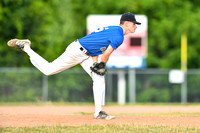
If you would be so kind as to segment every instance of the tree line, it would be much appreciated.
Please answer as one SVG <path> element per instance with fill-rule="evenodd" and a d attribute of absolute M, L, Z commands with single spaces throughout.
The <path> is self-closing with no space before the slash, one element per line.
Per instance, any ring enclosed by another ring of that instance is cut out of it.
<path fill-rule="evenodd" d="M 76 39 L 80 38 L 86 35 L 86 17 L 90 14 L 122 14 L 126 12 L 131 12 L 135 14 L 145 14 L 148 18 L 148 45 L 147 68 L 180 68 L 180 52 L 181 36 L 183 33 L 187 35 L 188 41 L 188 68 L 200 68 L 200 62 L 199 54 L 200 46 L 200 40 L 199 36 L 200 32 L 200 28 L 199 24 L 200 20 L 200 7 L 199 9 L 200 1 L 198 0 L 186 0 L 182 1 L 172 0 L 97 0 L 20 0 L 1 0 L 0 3 L 0 60 L 0 67 L 27 67 L 32 66 L 27 55 L 6 46 L 7 41 L 12 38 L 27 38 L 31 40 L 32 44 L 32 48 L 49 61 L 53 61 L 57 57 L 65 50 L 66 46 Z"/>

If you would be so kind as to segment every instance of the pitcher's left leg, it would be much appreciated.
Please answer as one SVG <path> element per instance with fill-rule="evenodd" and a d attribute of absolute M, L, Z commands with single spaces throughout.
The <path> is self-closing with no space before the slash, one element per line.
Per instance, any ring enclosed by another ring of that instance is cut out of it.
<path fill-rule="evenodd" d="M 93 62 L 92 58 L 91 57 L 81 63 L 81 65 L 85 71 L 89 74 L 93 81 L 93 92 L 95 107 L 95 114 L 96 114 L 100 113 L 98 112 L 101 111 L 102 107 L 102 105 L 105 105 L 105 83 L 104 76 L 96 75 L 98 74 L 92 73 L 91 69 L 90 71 L 90 66 L 92 66 Z"/>
<path fill-rule="evenodd" d="M 93 62 L 91 56 L 90 58 L 82 62 L 81 65 L 86 72 L 90 75 L 93 81 L 93 93 L 95 105 L 95 111 L 94 118 L 97 119 L 111 119 L 115 118 L 114 116 L 110 116 L 103 111 L 102 110 L 102 106 L 105 105 L 105 77 L 97 74 L 93 72 L 90 70 L 90 66 L 92 66 Z"/>

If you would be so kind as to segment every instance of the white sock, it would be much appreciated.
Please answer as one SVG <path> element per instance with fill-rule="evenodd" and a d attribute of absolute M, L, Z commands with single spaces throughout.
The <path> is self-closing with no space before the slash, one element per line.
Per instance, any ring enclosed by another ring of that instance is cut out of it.
<path fill-rule="evenodd" d="M 31 49 L 30 46 L 26 45 L 25 44 L 23 50 L 28 54 Z"/>

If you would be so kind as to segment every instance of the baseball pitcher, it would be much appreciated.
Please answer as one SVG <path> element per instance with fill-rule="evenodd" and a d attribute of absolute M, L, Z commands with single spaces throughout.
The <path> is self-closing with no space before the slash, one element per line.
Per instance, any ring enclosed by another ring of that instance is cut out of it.
<path fill-rule="evenodd" d="M 130 13 L 124 13 L 121 17 L 119 26 L 109 26 L 100 28 L 90 34 L 71 43 L 66 49 L 63 54 L 56 59 L 52 62 L 47 61 L 30 48 L 31 42 L 27 39 L 23 40 L 17 39 L 12 39 L 8 41 L 7 46 L 14 47 L 18 49 L 23 51 L 29 55 L 31 63 L 45 75 L 52 75 L 61 72 L 78 64 L 80 64 L 87 73 L 89 74 L 93 81 L 93 93 L 94 97 L 95 107 L 94 119 L 112 119 L 116 116 L 109 116 L 106 112 L 102 111 L 102 107 L 105 103 L 105 83 L 104 76 L 106 72 L 106 64 L 112 52 L 116 49 L 122 44 L 124 39 L 124 35 L 126 35 L 129 33 L 134 33 L 137 27 L 136 24 L 142 24 L 137 22 L 134 14 Z M 99 62 L 97 61 L 98 55 L 102 55 Z"/>

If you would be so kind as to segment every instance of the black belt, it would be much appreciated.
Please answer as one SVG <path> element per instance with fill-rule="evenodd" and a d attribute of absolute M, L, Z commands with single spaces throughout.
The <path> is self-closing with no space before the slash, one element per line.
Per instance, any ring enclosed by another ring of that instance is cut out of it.
<path fill-rule="evenodd" d="M 90 56 L 90 55 L 85 48 L 81 47 L 80 46 L 80 50 L 85 54 L 89 56 Z M 77 40 L 79 39 L 75 40 L 75 42 L 79 41 Z"/>
<path fill-rule="evenodd" d="M 80 47 L 80 50 L 84 52 L 83 53 L 89 56 L 91 55 L 86 51 L 88 50 L 86 50 L 82 47 Z"/>

